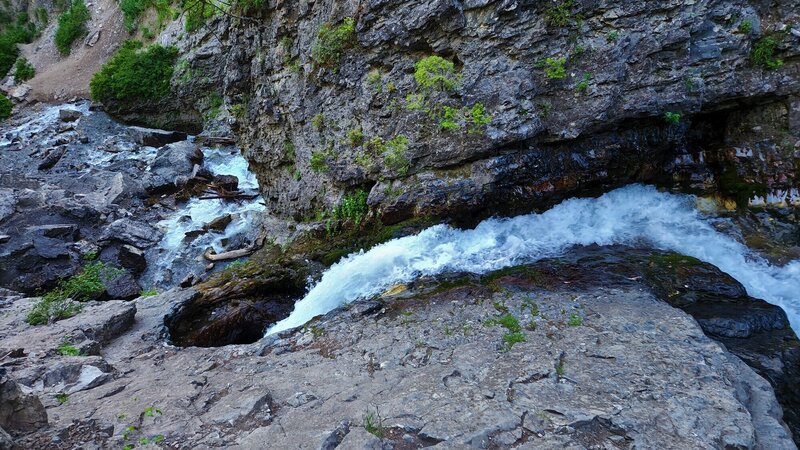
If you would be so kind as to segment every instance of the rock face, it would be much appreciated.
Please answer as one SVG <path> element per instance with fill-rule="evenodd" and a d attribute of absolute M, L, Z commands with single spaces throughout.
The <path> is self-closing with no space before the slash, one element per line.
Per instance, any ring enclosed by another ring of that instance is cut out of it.
<path fill-rule="evenodd" d="M 196 99 L 202 109 L 209 78 L 226 98 L 222 115 L 206 124 L 212 132 L 220 122 L 233 122 L 244 151 L 256 171 L 267 207 L 276 214 L 301 219 L 332 209 L 347 195 L 362 189 L 369 193 L 368 203 L 385 224 L 425 215 L 472 220 L 477 216 L 528 211 L 576 193 L 594 192 L 634 181 L 678 183 L 707 191 L 712 188 L 737 201 L 758 195 L 777 204 L 787 202 L 786 193 L 798 186 L 797 173 L 800 40 L 795 36 L 798 11 L 793 0 L 764 4 L 741 1 L 596 3 L 588 2 L 456 1 L 396 2 L 320 1 L 312 5 L 280 3 L 250 13 L 259 19 L 234 23 L 221 18 L 183 44 L 187 64 L 176 80 L 195 70 L 210 75 L 202 80 L 174 83 L 177 96 Z M 424 77 L 415 79 L 415 65 L 432 54 L 452 63 L 451 84 L 439 83 L 426 90 Z M 330 29 L 345 24 L 345 17 L 354 19 L 354 33 L 326 54 L 318 36 L 324 22 Z M 752 54 L 766 45 L 784 65 L 769 71 Z M 479 103 L 491 120 L 485 125 L 485 116 L 471 109 Z"/>
<path fill-rule="evenodd" d="M 162 444 L 184 449 L 208 446 L 235 448 L 277 448 L 416 448 L 435 445 L 444 448 L 551 448 L 560 447 L 654 448 L 691 448 L 796 449 L 781 419 L 781 411 L 767 382 L 718 344 L 708 339 L 692 318 L 634 286 L 615 288 L 541 288 L 536 277 L 498 275 L 480 282 L 442 283 L 423 280 L 393 296 L 359 303 L 330 314 L 293 333 L 266 338 L 254 344 L 211 348 L 163 346 L 163 316 L 198 295 L 190 289 L 137 300 L 137 320 L 131 330 L 101 349 L 111 374 L 99 386 L 73 392 L 65 403 L 47 402 L 52 416 L 50 429 L 18 438 L 18 445 L 49 449 L 56 434 L 62 447 L 88 441 L 111 448 L 161 435 Z M 32 362 L 23 360 L 16 367 L 30 367 Z M 53 366 L 52 361 L 40 360 L 36 363 Z"/>

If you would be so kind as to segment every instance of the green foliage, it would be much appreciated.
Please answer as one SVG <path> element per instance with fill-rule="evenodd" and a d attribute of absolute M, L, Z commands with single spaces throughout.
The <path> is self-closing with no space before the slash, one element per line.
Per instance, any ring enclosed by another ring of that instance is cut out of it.
<path fill-rule="evenodd" d="M 505 345 L 506 350 L 510 350 L 514 344 L 518 343 L 525 342 L 527 337 L 525 333 L 519 332 L 514 332 L 512 333 L 508 333 L 504 335 L 502 339 Z"/>
<path fill-rule="evenodd" d="M 513 314 L 507 313 L 498 319 L 490 319 L 485 322 L 485 326 L 501 326 L 507 330 L 507 333 L 503 336 L 503 340 L 506 350 L 510 350 L 515 343 L 525 342 L 527 336 L 522 332 L 522 328 L 517 318 Z"/>
<path fill-rule="evenodd" d="M 149 288 L 151 289 L 142 290 L 140 293 L 140 297 L 150 297 L 158 295 L 158 291 L 154 288 Z"/>
<path fill-rule="evenodd" d="M 59 394 L 55 394 L 55 398 L 57 401 L 59 405 L 61 405 L 65 404 L 68 400 L 69 399 L 69 395 L 65 393 L 57 393 Z"/>
<path fill-rule="evenodd" d="M 136 23 L 139 17 L 148 9 L 152 6 L 153 2 L 152 0 L 120 0 L 120 8 L 123 13 L 123 20 L 126 28 L 130 33 L 136 29 Z"/>
<path fill-rule="evenodd" d="M 344 196 L 341 202 L 334 210 L 334 217 L 338 220 L 352 220 L 356 226 L 360 225 L 369 210 L 367 203 L 367 192 L 363 190 L 359 190 L 352 194 Z"/>
<path fill-rule="evenodd" d="M 368 73 L 367 78 L 367 84 L 376 90 L 376 91 L 381 92 L 382 88 L 382 72 L 378 69 L 373 69 Z"/>
<path fill-rule="evenodd" d="M 419 110 L 423 110 L 424 108 L 425 96 L 421 94 L 408 94 L 406 98 L 406 109 L 414 111 Z"/>
<path fill-rule="evenodd" d="M 93 99 L 105 102 L 112 100 L 124 102 L 132 102 L 144 100 L 159 100 L 167 96 L 170 91 L 170 81 L 173 74 L 175 61 L 177 57 L 177 49 L 173 47 L 166 47 L 156 44 L 151 45 L 145 49 L 140 41 L 131 41 L 125 42 L 117 52 L 93 77 L 90 83 L 90 90 Z"/>
<path fill-rule="evenodd" d="M 482 132 L 484 126 L 491 123 L 492 117 L 486 113 L 485 106 L 481 103 L 476 103 L 470 108 L 466 110 L 465 119 L 470 125 L 469 132 L 474 134 Z"/>
<path fill-rule="evenodd" d="M 556 366 L 556 372 L 557 376 L 561 377 L 564 376 L 565 372 L 564 364 L 561 360 Z"/>
<path fill-rule="evenodd" d="M 355 41 L 355 23 L 354 19 L 347 17 L 337 27 L 330 24 L 323 24 L 318 33 L 316 41 L 312 49 L 312 58 L 317 65 L 324 66 L 331 66 L 338 62 L 343 54 L 344 50 L 352 46 Z"/>
<path fill-rule="evenodd" d="M 409 162 L 406 156 L 409 142 L 408 138 L 402 135 L 398 135 L 388 141 L 383 145 L 384 163 L 388 169 L 395 171 L 402 176 L 406 175 L 409 169 Z"/>
<path fill-rule="evenodd" d="M 619 38 L 619 32 L 615 30 L 609 32 L 606 37 L 608 42 L 616 42 Z"/>
<path fill-rule="evenodd" d="M 191 32 L 195 31 L 205 24 L 209 19 L 220 13 L 224 4 L 215 0 L 182 0 L 182 6 L 184 10 L 185 18 L 185 28 L 187 32 Z"/>
<path fill-rule="evenodd" d="M 580 315 L 576 313 L 572 313 L 569 318 L 568 325 L 572 327 L 577 327 L 582 325 L 583 324 L 583 320 Z"/>
<path fill-rule="evenodd" d="M 284 154 L 287 160 L 294 161 L 296 156 L 296 149 L 294 144 L 291 140 L 287 139 L 283 145 Z"/>
<path fill-rule="evenodd" d="M 356 147 L 361 146 L 364 142 L 365 138 L 364 134 L 362 130 L 357 128 L 352 128 L 347 133 L 347 139 L 351 146 Z"/>
<path fill-rule="evenodd" d="M 316 131 L 320 132 L 324 129 L 325 125 L 325 119 L 323 113 L 319 113 L 312 117 L 312 118 L 311 122 L 312 126 Z"/>
<path fill-rule="evenodd" d="M 5 119 L 10 117 L 13 107 L 12 103 L 4 94 L 0 93 L 0 120 Z"/>
<path fill-rule="evenodd" d="M 680 113 L 672 112 L 665 112 L 664 115 L 664 120 L 668 123 L 675 125 L 680 123 L 682 116 Z"/>
<path fill-rule="evenodd" d="M 17 44 L 31 42 L 35 35 L 36 30 L 34 24 L 27 21 L 27 14 L 24 17 L 20 16 L 15 23 L 11 23 L 5 26 L 0 34 L 0 73 L 5 74 L 10 70 L 15 63 L 19 54 Z"/>
<path fill-rule="evenodd" d="M 778 43 L 773 36 L 765 36 L 754 44 L 750 57 L 752 62 L 768 70 L 774 70 L 780 68 L 783 64 L 783 60 L 774 57 L 775 50 Z"/>
<path fill-rule="evenodd" d="M 545 22 L 549 27 L 559 28 L 567 26 L 573 18 L 572 10 L 573 2 L 572 0 L 566 0 L 557 3 L 549 7 L 545 12 Z"/>
<path fill-rule="evenodd" d="M 146 417 L 154 417 L 157 415 L 163 415 L 163 413 L 159 408 L 153 407 L 148 407 L 144 409 L 143 414 Z"/>
<path fill-rule="evenodd" d="M 82 272 L 68 279 L 60 281 L 56 288 L 43 295 L 26 317 L 26 322 L 32 325 L 39 325 L 44 324 L 73 316 L 80 311 L 80 305 L 74 302 L 90 300 L 100 295 L 105 289 L 104 282 L 112 279 L 122 273 L 122 270 L 107 265 L 100 261 L 86 265 Z"/>
<path fill-rule="evenodd" d="M 311 156 L 309 164 L 311 169 L 316 172 L 327 172 L 329 169 L 327 162 L 328 156 L 326 152 L 313 152 Z"/>
<path fill-rule="evenodd" d="M 18 58 L 15 64 L 14 69 L 14 81 L 17 83 L 21 83 L 30 79 L 35 76 L 35 69 L 31 63 L 24 58 Z"/>
<path fill-rule="evenodd" d="M 221 110 L 223 103 L 223 97 L 217 92 L 215 91 L 208 95 L 207 99 L 208 105 L 208 109 L 206 113 L 206 118 L 211 119 L 216 118 L 219 114 Z"/>
<path fill-rule="evenodd" d="M 753 24 L 752 20 L 748 19 L 746 19 L 741 22 L 738 28 L 740 32 L 744 33 L 745 34 L 750 34 L 753 30 Z"/>
<path fill-rule="evenodd" d="M 414 77 L 419 88 L 424 92 L 428 92 L 436 90 L 441 91 L 451 91 L 457 88 L 460 80 L 452 62 L 438 56 L 433 55 L 424 58 L 416 63 Z"/>
<path fill-rule="evenodd" d="M 576 91 L 580 93 L 585 93 L 588 89 L 592 74 L 590 73 L 585 73 L 581 81 L 576 86 Z"/>
<path fill-rule="evenodd" d="M 565 57 L 557 58 L 547 57 L 544 62 L 544 69 L 546 77 L 550 79 L 562 79 L 566 77 L 566 68 L 565 70 L 566 59 Z"/>
<path fill-rule="evenodd" d="M 460 115 L 460 110 L 447 106 L 445 106 L 440 117 L 439 122 L 439 127 L 443 130 L 452 131 L 461 128 L 459 121 Z"/>
<path fill-rule="evenodd" d="M 90 18 L 90 13 L 83 0 L 75 0 L 70 7 L 59 16 L 58 25 L 56 29 L 54 38 L 55 44 L 59 52 L 65 56 L 70 54 L 70 49 L 74 41 L 84 36 L 87 32 L 85 24 Z"/>
<path fill-rule="evenodd" d="M 44 7 L 37 7 L 35 10 L 35 16 L 40 25 L 41 29 L 45 27 L 49 21 L 49 17 L 47 11 Z"/>
<path fill-rule="evenodd" d="M 385 436 L 385 430 L 383 424 L 383 419 L 379 413 L 372 413 L 370 412 L 365 415 L 363 419 L 363 425 L 365 430 L 369 433 L 381 439 Z"/>
<path fill-rule="evenodd" d="M 72 345 L 68 341 L 66 337 L 57 349 L 58 353 L 63 356 L 78 356 L 81 354 L 80 350 Z"/>

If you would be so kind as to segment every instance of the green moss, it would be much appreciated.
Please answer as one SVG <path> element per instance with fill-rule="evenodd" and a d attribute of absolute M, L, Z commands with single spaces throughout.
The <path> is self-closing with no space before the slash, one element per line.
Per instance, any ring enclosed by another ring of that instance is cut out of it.
<path fill-rule="evenodd" d="M 91 98 L 102 102 L 117 101 L 128 103 L 139 102 L 148 100 L 155 101 L 165 98 L 170 92 L 170 81 L 173 74 L 175 61 L 177 57 L 177 49 L 156 44 L 150 46 L 145 49 L 140 41 L 126 41 L 113 57 L 106 62 L 98 73 L 94 75 L 90 83 Z"/>
<path fill-rule="evenodd" d="M 385 166 L 402 176 L 406 175 L 409 169 L 410 164 L 407 158 L 406 154 L 409 142 L 408 138 L 402 135 L 398 135 L 386 142 L 384 146 L 383 158 Z"/>
<path fill-rule="evenodd" d="M 79 356 L 81 353 L 79 349 L 70 344 L 65 339 L 57 349 L 58 354 L 62 356 Z"/>
<path fill-rule="evenodd" d="M 735 200 L 738 207 L 745 208 L 749 205 L 749 200 L 757 196 L 766 197 L 767 190 L 765 185 L 759 183 L 749 182 L 743 179 L 738 173 L 736 168 L 728 166 L 722 172 L 719 176 L 717 185 L 720 193 Z"/>
<path fill-rule="evenodd" d="M 746 19 L 741 22 L 738 27 L 739 31 L 745 34 L 750 34 L 753 30 L 753 24 L 752 20 Z"/>
<path fill-rule="evenodd" d="M 324 129 L 325 125 L 325 118 L 323 114 L 319 113 L 312 117 L 311 122 L 312 127 L 317 131 L 320 132 Z"/>
<path fill-rule="evenodd" d="M 775 57 L 774 55 L 778 42 L 773 36 L 767 36 L 762 38 L 754 44 L 750 56 L 753 63 L 768 70 L 775 70 L 779 68 L 783 65 L 783 60 Z"/>
<path fill-rule="evenodd" d="M 356 42 L 355 25 L 355 21 L 351 18 L 346 18 L 338 25 L 324 24 L 319 30 L 316 41 L 312 50 L 312 58 L 317 65 L 324 66 L 331 66 L 338 62 L 343 54 L 344 50 L 352 46 Z"/>
<path fill-rule="evenodd" d="M 146 290 L 142 290 L 140 293 L 140 297 L 150 297 L 158 295 L 158 291 L 154 288 L 151 288 Z"/>
<path fill-rule="evenodd" d="M 72 44 L 75 40 L 85 35 L 87 31 L 85 24 L 91 17 L 88 9 L 82 0 L 75 0 L 69 8 L 59 16 L 58 25 L 55 32 L 54 41 L 59 52 L 63 55 L 69 55 Z"/>
<path fill-rule="evenodd" d="M 679 113 L 673 112 L 665 112 L 663 117 L 666 122 L 675 125 L 680 123 L 683 116 Z"/>
<path fill-rule="evenodd" d="M 455 68 L 452 62 L 435 55 L 424 58 L 416 63 L 415 67 L 414 78 L 418 86 L 423 92 L 438 91 L 452 91 L 458 88 L 460 80 L 460 76 L 455 72 Z"/>
<path fill-rule="evenodd" d="M 316 172 L 327 172 L 329 169 L 327 162 L 327 156 L 326 152 L 318 152 L 320 151 L 312 153 L 309 163 L 312 170 Z"/>
<path fill-rule="evenodd" d="M 360 147 L 364 142 L 365 138 L 364 134 L 362 130 L 358 128 L 352 128 L 347 133 L 347 138 L 350 145 L 354 147 Z"/>

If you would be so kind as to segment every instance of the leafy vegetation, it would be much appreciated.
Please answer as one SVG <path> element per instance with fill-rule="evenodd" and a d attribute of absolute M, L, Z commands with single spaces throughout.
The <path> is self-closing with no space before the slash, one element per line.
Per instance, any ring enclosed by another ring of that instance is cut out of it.
<path fill-rule="evenodd" d="M 68 401 L 69 397 L 69 395 L 65 393 L 58 393 L 54 396 L 60 406 L 64 404 Z"/>
<path fill-rule="evenodd" d="M 171 8 L 172 2 L 169 0 L 120 0 L 120 8 L 123 12 L 124 24 L 126 28 L 129 32 L 133 32 L 137 27 L 137 23 L 141 15 L 150 8 L 155 8 L 157 13 L 158 28 L 176 12 Z M 145 37 L 149 35 L 153 36 L 153 32 L 146 28 L 142 30 Z M 187 10 L 187 17 L 190 13 Z"/>
<path fill-rule="evenodd" d="M 312 50 L 312 58 L 317 65 L 324 66 L 330 66 L 338 62 L 343 54 L 344 50 L 352 46 L 355 41 L 355 23 L 354 19 L 347 17 L 339 25 L 323 24 L 318 32 L 317 39 Z"/>
<path fill-rule="evenodd" d="M 356 226 L 360 225 L 365 217 L 369 210 L 367 203 L 367 198 L 368 194 L 365 190 L 361 189 L 352 194 L 344 196 L 341 202 L 334 210 L 334 217 L 339 220 L 352 220 Z"/>
<path fill-rule="evenodd" d="M 316 131 L 320 132 L 324 129 L 325 125 L 325 119 L 323 113 L 319 113 L 312 117 L 312 118 L 311 122 L 312 126 Z"/>
<path fill-rule="evenodd" d="M 158 291 L 154 288 L 149 288 L 151 289 L 142 290 L 140 293 L 140 297 L 150 297 L 158 295 Z"/>
<path fill-rule="evenodd" d="M 566 57 L 556 58 L 549 57 L 544 60 L 544 64 L 543 64 L 546 77 L 550 79 L 562 79 L 566 77 L 566 68 L 565 70 Z"/>
<path fill-rule="evenodd" d="M 156 44 L 150 46 L 145 49 L 141 42 L 132 40 L 125 42 L 115 55 L 94 75 L 90 83 L 90 90 L 93 99 L 105 102 L 110 101 L 132 102 L 144 100 L 160 100 L 170 93 L 170 81 L 173 74 L 175 61 L 178 53 L 174 47 L 166 47 Z"/>
<path fill-rule="evenodd" d="M 572 0 L 564 0 L 566 1 L 561 1 L 547 8 L 545 12 L 545 22 L 549 27 L 559 28 L 567 26 L 572 21 L 574 17 L 572 12 L 573 2 Z"/>
<path fill-rule="evenodd" d="M 383 160 L 387 168 L 396 172 L 402 176 L 406 175 L 409 169 L 410 164 L 407 158 L 406 153 L 408 148 L 409 142 L 408 138 L 403 135 L 398 135 L 389 140 L 382 146 Z"/>
<path fill-rule="evenodd" d="M 18 58 L 15 64 L 13 76 L 16 83 L 21 83 L 30 79 L 35 76 L 35 69 L 31 63 L 24 58 Z"/>
<path fill-rule="evenodd" d="M 312 170 L 318 172 L 327 172 L 329 169 L 327 162 L 328 155 L 324 152 L 313 152 L 311 156 L 309 164 Z"/>
<path fill-rule="evenodd" d="M 590 73 L 585 73 L 582 79 L 576 86 L 576 91 L 580 93 L 584 93 L 588 90 L 589 84 L 591 80 L 592 74 Z"/>
<path fill-rule="evenodd" d="M 460 77 L 455 71 L 453 63 L 439 56 L 433 55 L 424 58 L 416 63 L 415 67 L 414 78 L 418 86 L 423 92 L 437 91 L 451 91 L 456 89 L 460 81 Z"/>
<path fill-rule="evenodd" d="M 26 317 L 26 322 L 32 325 L 40 325 L 70 317 L 78 313 L 82 307 L 77 302 L 91 300 L 104 292 L 105 288 L 104 282 L 114 278 L 123 271 L 98 261 L 85 266 L 79 274 L 59 282 L 56 288 L 43 295 Z"/>
<path fill-rule="evenodd" d="M 738 28 L 740 32 L 744 33 L 745 34 L 750 34 L 753 30 L 753 24 L 752 20 L 748 19 L 746 19 L 741 22 Z"/>
<path fill-rule="evenodd" d="M 774 37 L 770 36 L 765 36 L 754 44 L 751 54 L 751 59 L 753 63 L 762 67 L 768 70 L 774 70 L 780 68 L 784 63 L 782 59 L 777 58 L 774 56 L 776 47 L 778 43 Z"/>
<path fill-rule="evenodd" d="M 10 117 L 13 107 L 12 103 L 4 94 L 0 93 L 0 120 L 5 119 Z"/>
<path fill-rule="evenodd" d="M 664 115 L 664 119 L 667 123 L 674 124 L 679 124 L 681 120 L 682 116 L 680 113 L 672 112 L 665 112 Z"/>
<path fill-rule="evenodd" d="M 72 45 L 75 40 L 84 36 L 87 32 L 85 24 L 90 18 L 90 13 L 83 0 L 75 0 L 68 9 L 59 16 L 58 25 L 56 29 L 54 38 L 55 44 L 59 52 L 65 56 L 70 54 L 70 50 Z"/>
<path fill-rule="evenodd" d="M 187 32 L 191 32 L 195 31 L 205 24 L 209 19 L 222 12 L 223 5 L 215 0 L 182 0 L 181 5 L 184 11 L 185 17 L 185 28 Z"/>
<path fill-rule="evenodd" d="M 374 413 L 370 412 L 365 415 L 363 419 L 363 425 L 365 430 L 369 433 L 379 438 L 383 438 L 385 434 L 385 430 L 383 424 L 383 419 L 378 412 Z"/>
<path fill-rule="evenodd" d="M 2 25 L 2 32 L 0 32 L 0 73 L 5 74 L 11 69 L 17 59 L 19 52 L 16 44 L 31 42 L 37 32 L 34 24 L 28 21 L 28 15 L 22 11 L 16 18 L 8 17 L 4 20 L 0 20 L 0 25 Z"/>
<path fill-rule="evenodd" d="M 487 320 L 484 324 L 487 326 L 500 326 L 506 329 L 507 333 L 503 337 L 503 339 L 505 350 L 510 350 L 514 344 L 526 341 L 526 335 L 522 332 L 522 328 L 517 318 L 513 314 L 507 313 L 498 319 L 493 319 Z"/>
<path fill-rule="evenodd" d="M 78 356 L 81 354 L 80 350 L 72 345 L 68 341 L 66 337 L 57 349 L 58 354 L 64 356 Z"/>
<path fill-rule="evenodd" d="M 365 138 L 364 134 L 362 130 L 358 128 L 352 128 L 347 133 L 347 138 L 350 145 L 354 147 L 360 147 L 364 142 Z"/>
<path fill-rule="evenodd" d="M 579 314 L 575 313 L 572 313 L 569 318 L 568 325 L 572 327 L 577 327 L 582 325 L 583 324 L 583 320 Z"/>

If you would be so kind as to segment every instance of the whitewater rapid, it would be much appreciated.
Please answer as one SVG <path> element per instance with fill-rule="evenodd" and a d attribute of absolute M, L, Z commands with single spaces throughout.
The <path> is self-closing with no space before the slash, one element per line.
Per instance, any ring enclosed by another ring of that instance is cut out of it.
<path fill-rule="evenodd" d="M 574 245 L 642 245 L 689 255 L 719 267 L 743 284 L 751 296 L 764 299 L 783 308 L 787 313 L 794 331 L 800 330 L 800 261 L 796 260 L 782 266 L 774 266 L 739 242 L 715 229 L 709 218 L 696 209 L 696 197 L 660 192 L 651 186 L 631 185 L 610 192 L 598 198 L 568 200 L 543 213 L 500 219 L 494 218 L 483 221 L 473 230 L 460 230 L 444 225 L 433 226 L 415 235 L 396 239 L 348 256 L 328 269 L 302 300 L 296 302 L 292 314 L 266 331 L 271 334 L 303 325 L 311 319 L 352 301 L 380 294 L 393 285 L 410 282 L 415 278 L 449 272 L 468 272 L 480 274 L 511 266 L 559 255 Z"/>

